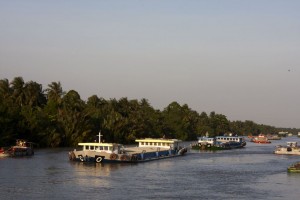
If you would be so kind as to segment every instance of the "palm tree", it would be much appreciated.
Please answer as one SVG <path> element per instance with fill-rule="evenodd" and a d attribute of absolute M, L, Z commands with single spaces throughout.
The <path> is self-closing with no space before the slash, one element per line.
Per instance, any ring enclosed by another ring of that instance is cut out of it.
<path fill-rule="evenodd" d="M 43 93 L 42 89 L 42 85 L 32 81 L 31 81 L 25 84 L 25 92 L 27 104 L 31 106 L 41 106 L 41 105 L 45 104 L 46 100 L 45 95 Z"/>
<path fill-rule="evenodd" d="M 50 84 L 48 84 L 48 87 L 50 87 L 45 90 L 47 92 L 47 96 L 48 100 L 51 100 L 58 103 L 59 104 L 61 103 L 61 99 L 65 93 L 63 90 L 60 82 L 53 82 Z"/>
<path fill-rule="evenodd" d="M 12 96 L 14 100 L 17 104 L 21 106 L 25 104 L 26 99 L 25 90 L 24 92 L 25 85 L 24 81 L 22 77 L 15 77 L 13 81 L 11 83 L 13 91 L 13 92 Z"/>
<path fill-rule="evenodd" d="M 84 140 L 84 139 L 91 130 L 91 127 L 90 114 L 86 108 L 85 110 L 85 105 L 84 101 L 80 99 L 80 95 L 75 91 L 74 90 L 70 90 L 62 99 L 62 109 L 58 116 L 58 122 L 61 127 L 63 131 L 62 136 L 62 141 L 65 143 L 63 144 L 69 146 L 69 145 L 73 146 L 77 144 L 79 142 Z"/>
<path fill-rule="evenodd" d="M 10 85 L 8 79 L 2 79 L 4 80 L 0 80 L 0 97 L 4 99 L 6 99 L 10 97 L 12 93 L 12 88 L 11 90 Z"/>

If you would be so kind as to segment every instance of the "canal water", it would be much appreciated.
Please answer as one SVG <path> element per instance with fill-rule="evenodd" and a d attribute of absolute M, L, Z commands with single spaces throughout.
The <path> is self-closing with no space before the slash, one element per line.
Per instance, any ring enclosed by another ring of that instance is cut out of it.
<path fill-rule="evenodd" d="M 274 200 L 285 199 L 296 200 L 300 199 L 300 174 L 287 173 L 287 167 L 291 164 L 300 160 L 300 156 L 274 155 L 273 151 L 276 145 L 280 144 L 285 145 L 286 141 L 300 141 L 298 137 L 290 137 L 267 144 L 255 144 L 248 141 L 246 147 L 242 149 L 229 150 L 214 152 L 203 152 L 191 150 L 186 156 L 144 163 L 132 164 L 92 164 L 76 163 L 68 161 L 68 149 L 50 149 L 36 150 L 35 156 L 27 158 L 0 158 L 0 200 L 37 199 L 132 199 L 209 199 L 220 200 L 228 199 L 251 200 L 255 199 Z"/>

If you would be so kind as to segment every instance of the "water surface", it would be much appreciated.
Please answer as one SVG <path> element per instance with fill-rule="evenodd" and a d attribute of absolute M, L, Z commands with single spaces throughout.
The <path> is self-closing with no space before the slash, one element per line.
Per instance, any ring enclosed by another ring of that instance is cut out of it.
<path fill-rule="evenodd" d="M 267 200 L 300 199 L 300 174 L 287 174 L 287 167 L 291 164 L 300 160 L 300 156 L 274 155 L 273 151 L 276 145 L 280 144 L 284 145 L 288 141 L 300 141 L 300 138 L 290 137 L 267 144 L 256 144 L 248 142 L 246 147 L 242 149 L 220 151 L 216 152 L 204 152 L 191 150 L 186 156 L 144 163 L 132 164 L 89 164 L 72 162 L 68 161 L 68 149 L 50 149 L 36 150 L 34 157 L 20 158 L 0 158 L 0 199 L 88 199 L 217 199 L 236 199 L 245 200 L 262 199 Z"/>

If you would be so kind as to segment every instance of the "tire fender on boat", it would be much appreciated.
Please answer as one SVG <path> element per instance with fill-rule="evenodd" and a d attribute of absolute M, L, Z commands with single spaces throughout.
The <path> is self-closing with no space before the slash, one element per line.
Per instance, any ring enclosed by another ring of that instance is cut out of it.
<path fill-rule="evenodd" d="M 127 155 L 122 155 L 120 159 L 123 161 L 129 160 L 128 159 Z"/>
<path fill-rule="evenodd" d="M 78 156 L 81 162 L 85 161 L 84 160 L 83 156 L 81 155 Z"/>
<path fill-rule="evenodd" d="M 101 158 L 100 156 L 96 158 L 96 162 L 98 163 L 102 162 L 102 156 Z"/>
<path fill-rule="evenodd" d="M 114 153 L 110 155 L 110 159 L 112 160 L 116 160 L 118 157 L 118 155 Z"/>

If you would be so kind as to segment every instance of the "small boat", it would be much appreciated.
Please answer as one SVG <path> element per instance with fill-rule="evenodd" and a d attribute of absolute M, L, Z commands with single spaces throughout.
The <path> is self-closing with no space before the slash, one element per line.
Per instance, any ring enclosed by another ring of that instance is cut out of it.
<path fill-rule="evenodd" d="M 246 142 L 244 138 L 245 137 L 237 136 L 217 136 L 216 138 L 216 142 L 219 142 L 225 144 L 225 143 L 229 145 L 231 149 L 232 148 L 241 148 L 245 146 L 246 146 Z"/>
<path fill-rule="evenodd" d="M 26 156 L 30 156 L 34 155 L 33 147 L 33 143 L 27 141 L 22 139 L 17 139 L 16 142 L 16 144 L 7 149 L 1 148 L 0 151 L 0 157 L 15 157 Z"/>
<path fill-rule="evenodd" d="M 201 150 L 226 150 L 231 149 L 244 147 L 246 144 L 246 143 L 243 137 L 235 136 L 218 136 L 213 138 L 211 137 L 198 137 L 198 143 L 193 145 L 191 145 L 191 148 L 196 150 L 200 149 Z"/>
<path fill-rule="evenodd" d="M 251 141 L 255 143 L 266 144 L 268 144 L 272 142 L 270 141 L 269 140 L 265 135 L 258 135 L 260 136 L 253 137 Z"/>
<path fill-rule="evenodd" d="M 198 137 L 198 140 L 196 144 L 191 144 L 191 148 L 195 150 L 209 150 L 213 151 L 218 150 L 224 150 L 229 149 L 231 148 L 227 145 L 216 141 L 216 138 L 210 137 Z"/>
<path fill-rule="evenodd" d="M 268 140 L 281 140 L 281 137 L 277 135 L 267 135 Z"/>
<path fill-rule="evenodd" d="M 288 167 L 287 171 L 293 173 L 300 173 L 300 162 L 297 162 Z"/>
<path fill-rule="evenodd" d="M 125 162 L 126 163 L 133 163 L 149 161 L 175 157 L 183 155 L 187 152 L 187 148 L 181 146 L 181 141 L 176 139 L 164 139 L 162 138 L 158 139 L 148 138 L 135 140 L 139 143 L 139 147 L 131 147 L 125 148 L 123 145 L 114 143 L 102 143 L 99 135 L 99 142 L 85 143 L 78 143 L 78 145 L 82 147 L 82 150 L 78 150 L 74 149 L 73 151 L 69 152 L 69 159 L 72 161 L 89 162 L 104 163 L 108 162 L 113 163 Z"/>
<path fill-rule="evenodd" d="M 276 146 L 274 153 L 276 154 L 289 155 L 300 155 L 300 147 L 298 147 L 297 142 L 287 142 L 287 145 L 286 146 L 282 146 L 280 145 Z"/>
<path fill-rule="evenodd" d="M 6 151 L 10 154 L 10 156 L 14 157 L 23 156 L 30 156 L 34 155 L 33 144 L 33 143 L 27 141 L 22 139 L 18 139 L 17 141 L 16 139 L 16 145 L 13 146 Z"/>

